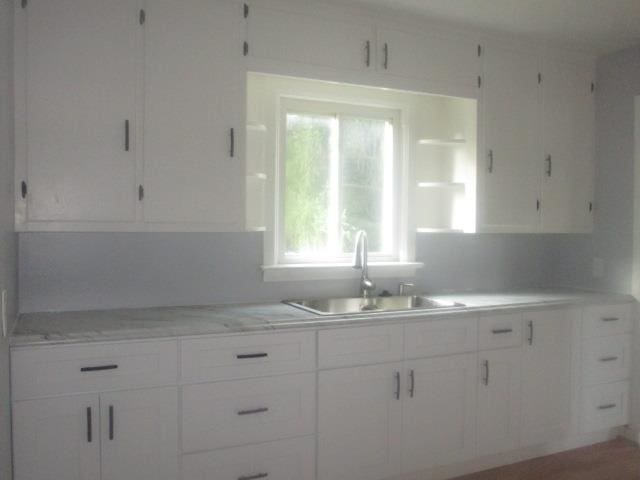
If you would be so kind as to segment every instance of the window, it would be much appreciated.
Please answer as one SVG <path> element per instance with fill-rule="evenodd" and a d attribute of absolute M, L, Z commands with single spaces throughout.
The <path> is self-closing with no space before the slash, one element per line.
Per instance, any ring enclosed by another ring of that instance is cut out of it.
<path fill-rule="evenodd" d="M 277 247 L 280 263 L 340 263 L 350 261 L 357 231 L 365 229 L 369 238 L 369 250 L 372 261 L 398 261 L 397 215 L 398 203 L 398 163 L 400 112 L 390 109 L 306 100 L 283 99 L 281 107 L 282 119 L 280 134 L 279 171 L 279 201 Z"/>

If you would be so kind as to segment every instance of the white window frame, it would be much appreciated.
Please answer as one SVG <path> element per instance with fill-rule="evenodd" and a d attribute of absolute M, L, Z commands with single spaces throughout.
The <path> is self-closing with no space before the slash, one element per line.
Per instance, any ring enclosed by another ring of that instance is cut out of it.
<path fill-rule="evenodd" d="M 406 114 L 401 106 L 393 105 L 376 105 L 281 95 L 277 101 L 276 145 L 273 198 L 273 222 L 267 234 L 271 237 L 265 241 L 265 264 L 263 268 L 265 281 L 279 281 L 346 278 L 356 278 L 360 273 L 352 268 L 352 255 L 348 253 L 339 257 L 322 259 L 315 258 L 284 256 L 284 199 L 286 151 L 286 122 L 287 114 L 292 112 L 322 115 L 337 115 L 388 119 L 392 121 L 394 141 L 392 211 L 393 235 L 392 240 L 393 250 L 391 254 L 381 255 L 374 252 L 370 254 L 370 267 L 372 275 L 387 277 L 397 277 L 412 276 L 423 264 L 414 261 L 414 237 L 410 235 L 408 207 L 409 188 L 407 176 L 408 166 L 406 155 L 406 129 L 402 127 Z"/>

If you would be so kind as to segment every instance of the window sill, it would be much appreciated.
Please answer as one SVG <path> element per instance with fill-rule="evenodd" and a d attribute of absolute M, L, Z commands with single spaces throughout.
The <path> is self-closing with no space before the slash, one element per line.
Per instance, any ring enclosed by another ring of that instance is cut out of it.
<path fill-rule="evenodd" d="M 262 266 L 264 282 L 311 280 L 352 279 L 360 278 L 360 270 L 355 270 L 351 264 L 288 264 L 286 265 L 276 265 Z M 389 278 L 415 276 L 415 270 L 424 266 L 422 262 L 370 262 L 369 267 L 370 278 Z"/>

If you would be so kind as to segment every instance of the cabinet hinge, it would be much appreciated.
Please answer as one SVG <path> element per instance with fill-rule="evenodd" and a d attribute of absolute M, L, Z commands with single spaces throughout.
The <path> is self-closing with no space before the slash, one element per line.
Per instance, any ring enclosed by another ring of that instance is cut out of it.
<path fill-rule="evenodd" d="M 21 196 L 23 199 L 26 198 L 28 192 L 27 187 L 27 183 L 24 181 L 22 181 L 21 184 Z"/>
<path fill-rule="evenodd" d="M 139 185 L 138 190 L 138 197 L 139 201 L 143 201 L 144 197 L 144 189 L 143 185 Z"/>
<path fill-rule="evenodd" d="M 481 88 L 482 84 L 482 77 L 480 76 L 478 76 L 477 79 L 478 88 Z"/>
<path fill-rule="evenodd" d="M 482 46 L 479 44 L 478 43 L 477 50 L 477 55 L 479 58 L 482 54 Z"/>
<path fill-rule="evenodd" d="M 243 12 L 244 18 L 247 18 L 249 14 L 249 8 L 248 4 L 245 3 L 243 7 Z"/>
<path fill-rule="evenodd" d="M 23 9 L 27 7 L 28 0 L 21 0 L 21 8 L 23 8 Z"/>
<path fill-rule="evenodd" d="M 540 211 L 541 203 L 540 199 L 537 199 L 536 202 L 536 210 L 539 211 Z"/>
<path fill-rule="evenodd" d="M 595 91 L 595 84 L 593 81 L 590 85 L 590 89 L 592 93 Z"/>
<path fill-rule="evenodd" d="M 141 9 L 139 12 L 139 23 L 140 25 L 144 25 L 146 20 L 146 13 L 144 9 Z"/>
<path fill-rule="evenodd" d="M 249 45 L 247 41 L 246 40 L 243 44 L 243 55 L 246 56 L 248 55 L 249 51 Z"/>
<path fill-rule="evenodd" d="M 542 74 L 540 73 L 539 72 L 537 76 L 538 84 L 541 84 L 542 82 Z"/>

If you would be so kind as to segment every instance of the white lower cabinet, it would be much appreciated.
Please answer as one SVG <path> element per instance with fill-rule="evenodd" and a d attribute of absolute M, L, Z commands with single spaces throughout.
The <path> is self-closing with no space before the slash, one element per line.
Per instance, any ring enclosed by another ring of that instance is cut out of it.
<path fill-rule="evenodd" d="M 12 410 L 13 422 L 14 474 L 16 480 L 100 480 L 100 448 L 99 395 L 77 395 L 75 396 L 14 402 Z"/>
<path fill-rule="evenodd" d="M 318 480 L 380 480 L 389 478 L 400 472 L 402 449 L 402 395 L 401 388 L 403 363 L 391 363 L 371 366 L 365 366 L 318 372 Z"/>
<path fill-rule="evenodd" d="M 402 457 L 403 471 L 408 473 L 467 460 L 474 456 L 476 421 L 476 381 L 477 375 L 476 354 L 466 354 L 405 362 L 407 384 L 403 394 L 403 424 Z"/>
<path fill-rule="evenodd" d="M 588 432 L 601 430 L 626 424 L 628 419 L 630 382 L 626 381 L 588 387 L 583 390 L 583 404 L 581 422 L 583 432 Z"/>
<path fill-rule="evenodd" d="M 521 383 L 522 349 L 518 347 L 499 350 L 481 352 L 479 356 L 479 365 L 480 371 L 478 392 L 477 415 L 477 449 L 478 456 L 494 454 L 514 449 L 519 443 L 521 406 Z"/>
<path fill-rule="evenodd" d="M 224 449 L 203 453 L 184 455 L 182 462 L 182 480 L 249 480 L 315 480 L 315 441 L 314 436 L 306 437 Z"/>
<path fill-rule="evenodd" d="M 13 403 L 13 421 L 16 480 L 130 480 L 176 480 L 178 472 L 177 388 L 166 388 L 129 391 L 98 395 L 83 395 L 21 401 Z"/>
<path fill-rule="evenodd" d="M 525 342 L 523 354 L 522 383 L 522 430 L 521 441 L 523 446 L 541 443 L 562 438 L 568 435 L 571 424 L 571 405 L 572 347 L 571 310 L 561 309 L 527 313 L 525 317 Z"/>

